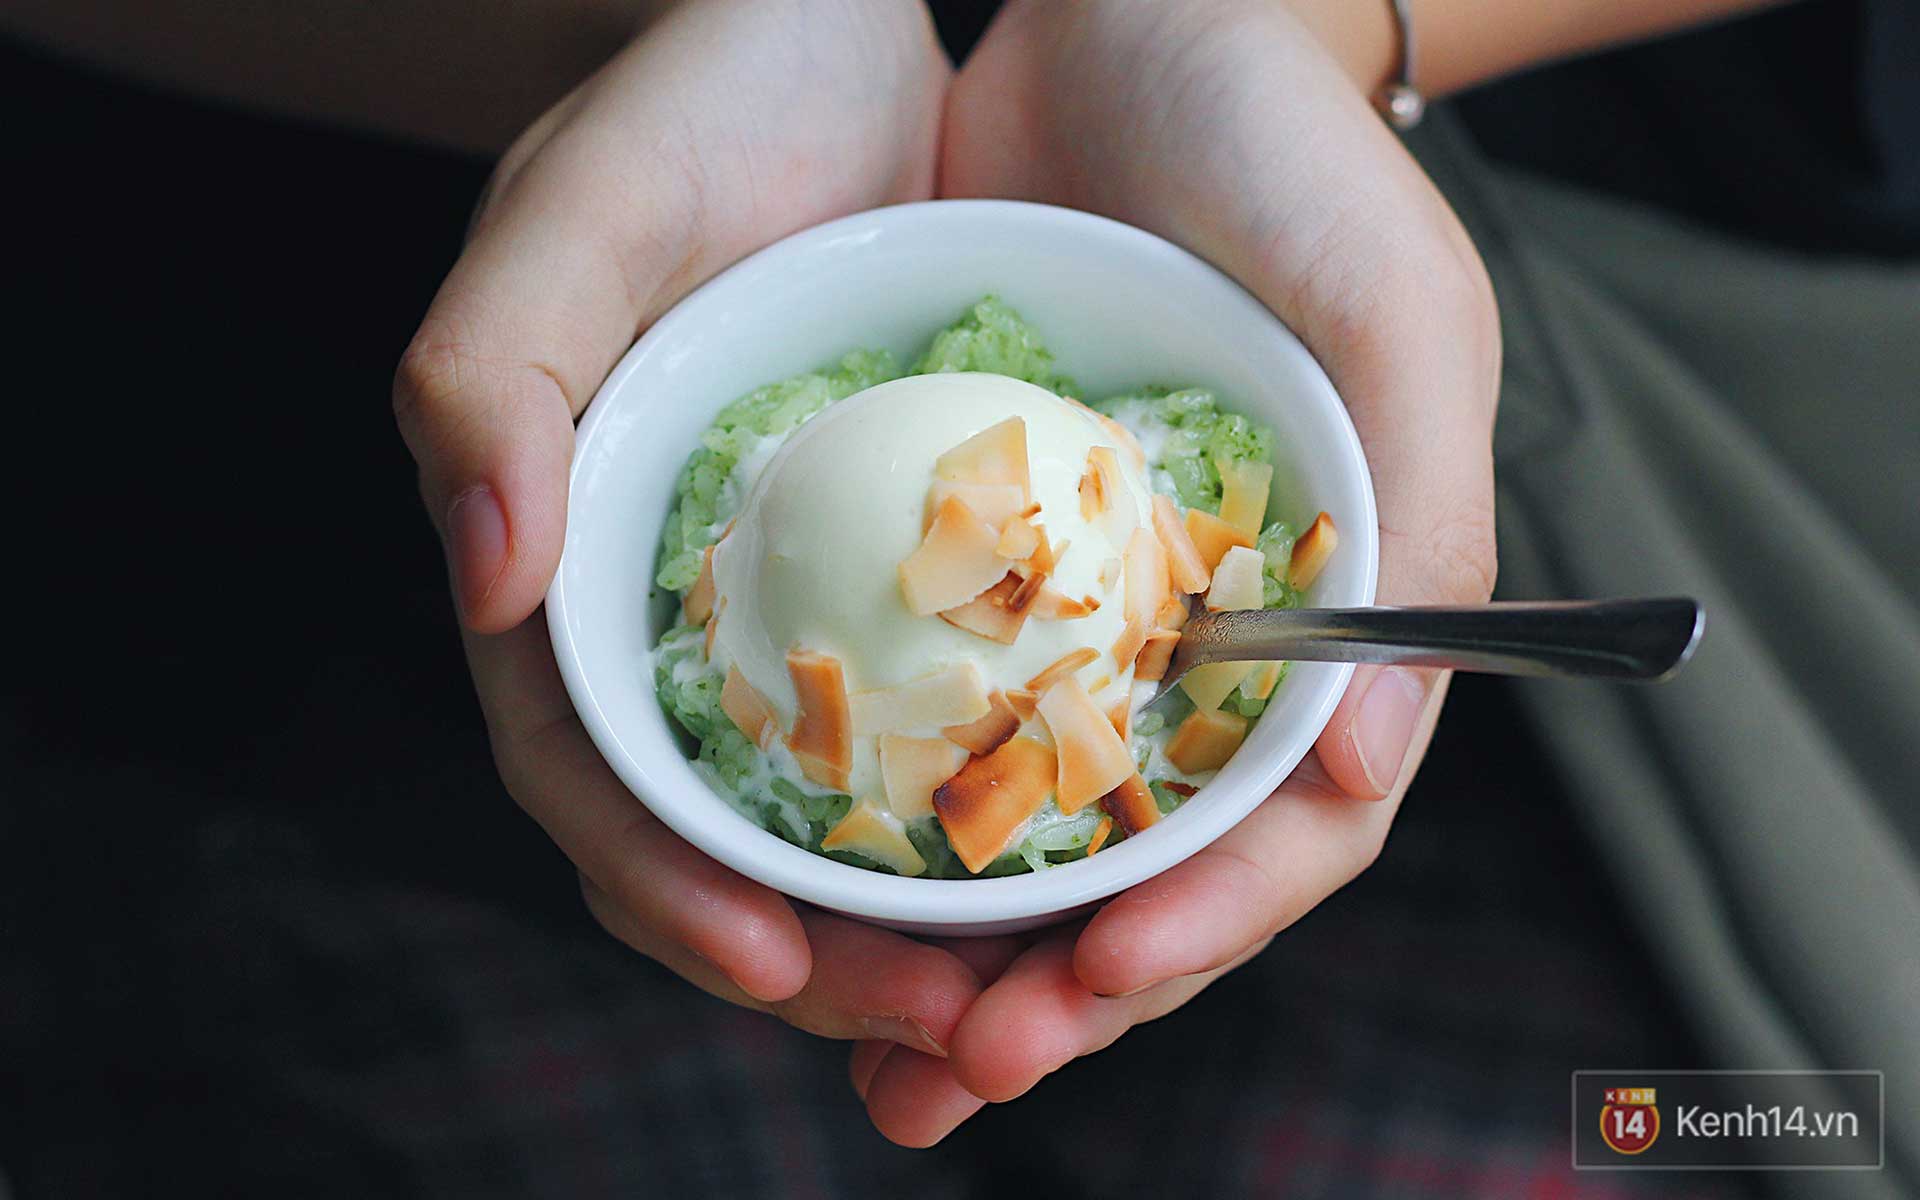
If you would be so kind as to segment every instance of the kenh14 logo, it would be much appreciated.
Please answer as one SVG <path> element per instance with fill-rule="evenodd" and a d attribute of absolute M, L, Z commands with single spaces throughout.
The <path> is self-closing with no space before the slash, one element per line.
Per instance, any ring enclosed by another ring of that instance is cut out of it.
<path fill-rule="evenodd" d="M 1608 1148 L 1622 1155 L 1638 1155 L 1650 1148 L 1659 1136 L 1661 1125 L 1659 1109 L 1656 1105 L 1656 1090 L 1652 1088 L 1620 1088 L 1610 1087 L 1605 1089 L 1603 1105 L 1600 1112 L 1601 1135 Z"/>

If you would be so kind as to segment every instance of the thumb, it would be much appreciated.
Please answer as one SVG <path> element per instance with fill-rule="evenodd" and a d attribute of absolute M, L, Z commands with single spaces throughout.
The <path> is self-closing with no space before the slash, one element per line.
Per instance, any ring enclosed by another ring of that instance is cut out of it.
<path fill-rule="evenodd" d="M 1393 793 L 1408 764 L 1418 762 L 1431 735 L 1450 676 L 1448 672 L 1400 667 L 1358 667 L 1340 705 L 1317 741 L 1315 749 L 1329 777 L 1348 795 L 1368 799 L 1383 799 Z"/>
<path fill-rule="evenodd" d="M 1417 267 L 1355 251 L 1351 263 L 1366 283 L 1362 302 L 1350 288 L 1323 289 L 1317 308 L 1300 314 L 1301 327 L 1343 394 L 1368 459 L 1378 504 L 1380 557 L 1378 603 L 1390 605 L 1471 605 L 1489 600 L 1496 572 L 1491 434 L 1499 374 L 1499 334 L 1495 305 L 1477 256 L 1436 194 L 1421 179 L 1405 198 L 1408 210 L 1424 209 L 1435 234 Z M 1424 754 L 1450 675 L 1437 670 L 1391 666 L 1360 668 L 1315 747 L 1331 780 L 1351 796 L 1376 799 L 1393 795 Z M 1406 313 L 1428 313 L 1427 319 L 1407 320 Z"/>
<path fill-rule="evenodd" d="M 1472 605 L 1489 600 L 1496 572 L 1491 434 L 1499 376 L 1499 336 L 1496 306 L 1475 252 L 1432 186 L 1419 178 L 1401 198 L 1402 214 L 1423 212 L 1430 234 L 1414 265 L 1404 243 L 1387 256 L 1350 246 L 1349 268 L 1365 287 L 1320 288 L 1314 305 L 1298 314 L 1301 329 L 1343 394 L 1369 462 L 1378 505 L 1380 557 L 1378 603 L 1390 605 Z M 1437 670 L 1390 666 L 1360 668 L 1315 747 L 1331 780 L 1351 796 L 1374 799 L 1392 796 L 1423 755 L 1451 675 Z"/>

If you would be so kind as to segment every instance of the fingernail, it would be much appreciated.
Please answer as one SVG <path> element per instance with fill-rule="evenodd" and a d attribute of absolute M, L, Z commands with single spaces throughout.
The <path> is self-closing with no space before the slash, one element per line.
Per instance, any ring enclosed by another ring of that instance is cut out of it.
<path fill-rule="evenodd" d="M 470 614 L 486 599 L 504 563 L 508 539 L 506 520 L 501 506 L 491 487 L 481 484 L 462 491 L 452 501 L 447 514 L 448 556 L 454 583 L 454 591 L 463 616 Z"/>
<path fill-rule="evenodd" d="M 911 1018 L 902 1016 L 875 1016 L 862 1019 L 862 1026 L 870 1037 L 893 1042 L 917 1051 L 942 1058 L 947 1057 L 947 1051 L 924 1026 Z"/>
<path fill-rule="evenodd" d="M 1427 696 L 1426 683 L 1413 672 L 1402 668 L 1388 668 L 1381 671 L 1368 688 L 1351 728 L 1355 747 L 1363 770 L 1377 794 L 1383 796 L 1392 790 L 1404 762 Z"/>

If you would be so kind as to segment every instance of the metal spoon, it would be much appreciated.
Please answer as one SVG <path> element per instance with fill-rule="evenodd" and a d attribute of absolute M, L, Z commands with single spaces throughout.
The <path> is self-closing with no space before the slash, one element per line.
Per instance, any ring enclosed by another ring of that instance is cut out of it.
<path fill-rule="evenodd" d="M 1509 675 L 1579 677 L 1656 682 L 1670 678 L 1691 655 L 1704 629 L 1704 609 L 1690 597 L 1579 602 L 1509 602 L 1481 606 L 1233 611 L 1195 615 L 1185 626 L 1155 701 L 1162 699 L 1184 673 L 1196 666 L 1222 661 L 1277 660 L 1389 663 Z"/>

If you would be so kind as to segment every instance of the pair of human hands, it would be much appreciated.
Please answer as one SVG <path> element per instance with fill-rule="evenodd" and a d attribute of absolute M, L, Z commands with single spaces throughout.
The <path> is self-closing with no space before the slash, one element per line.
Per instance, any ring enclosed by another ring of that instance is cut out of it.
<path fill-rule="evenodd" d="M 632 338 L 692 288 L 734 260 L 790 232 L 866 207 L 943 195 L 1028 198 L 1097 211 L 1163 234 L 1228 271 L 1303 337 L 1346 399 L 1371 464 L 1381 520 L 1380 600 L 1397 604 L 1484 601 L 1493 577 L 1490 435 L 1500 351 L 1490 288 L 1465 232 L 1332 55 L 1276 0 L 1013 0 L 956 75 L 923 9 L 909 0 L 688 0 L 651 23 L 632 44 L 536 122 L 505 155 L 475 216 L 468 243 L 403 359 L 395 385 L 396 411 L 447 554 L 467 652 L 500 772 L 509 790 L 578 866 L 588 907 L 609 932 L 710 993 L 853 1045 L 849 1073 L 877 1128 L 903 1145 L 932 1145 L 987 1102 L 1011 1100 L 1066 1063 L 1183 1004 L 1372 862 L 1433 726 L 1445 678 L 1397 668 L 1360 670 L 1311 756 L 1273 798 L 1205 851 L 1108 902 L 1090 921 L 1031 935 L 962 940 L 916 939 L 796 905 L 682 843 L 625 790 L 591 745 L 564 690 L 537 610 L 561 552 L 574 421 Z"/>

